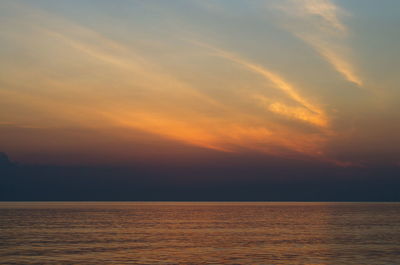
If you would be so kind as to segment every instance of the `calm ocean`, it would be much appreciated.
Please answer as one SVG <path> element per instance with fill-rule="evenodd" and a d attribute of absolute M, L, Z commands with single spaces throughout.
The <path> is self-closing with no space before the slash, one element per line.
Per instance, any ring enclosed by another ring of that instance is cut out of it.
<path fill-rule="evenodd" d="M 2 202 L 0 206 L 0 264 L 7 264 L 358 264 L 400 264 L 400 204 L 396 203 L 217 203 L 170 202 L 166 203 L 148 202 L 139 203 L 133 202 L 86 202 L 18 203 Z"/>

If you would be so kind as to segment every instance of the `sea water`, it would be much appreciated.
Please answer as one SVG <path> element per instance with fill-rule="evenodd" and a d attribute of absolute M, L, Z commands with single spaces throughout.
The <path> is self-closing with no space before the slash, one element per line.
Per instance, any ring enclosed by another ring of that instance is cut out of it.
<path fill-rule="evenodd" d="M 7 264 L 400 264 L 400 203 L 344 203 L 236 202 L 42 202 L 2 202 L 0 206 L 0 264 Z"/>

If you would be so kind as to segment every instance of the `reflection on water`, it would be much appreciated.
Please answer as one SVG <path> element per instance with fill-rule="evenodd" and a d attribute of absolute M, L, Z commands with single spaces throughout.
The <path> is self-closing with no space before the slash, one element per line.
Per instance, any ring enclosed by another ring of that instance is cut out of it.
<path fill-rule="evenodd" d="M 256 264 L 400 264 L 400 204 L 392 203 L 174 203 L 0 203 L 0 263 L 5 264 Z"/>

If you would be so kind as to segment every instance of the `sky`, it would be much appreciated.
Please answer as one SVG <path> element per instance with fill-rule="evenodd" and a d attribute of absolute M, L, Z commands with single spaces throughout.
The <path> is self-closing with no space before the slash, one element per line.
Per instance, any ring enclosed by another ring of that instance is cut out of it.
<path fill-rule="evenodd" d="M 275 161 L 284 168 L 294 164 L 339 169 L 400 168 L 400 98 L 399 51 L 400 2 L 396 0 L 281 0 L 112 0 L 38 0 L 32 1 L 2 0 L 0 5 L 0 151 L 7 153 L 12 160 L 29 165 L 102 165 L 123 166 L 136 165 L 191 166 L 202 169 L 213 163 L 231 164 L 230 170 L 218 170 L 222 176 L 231 174 L 235 165 L 252 175 L 257 164 L 269 165 Z"/>

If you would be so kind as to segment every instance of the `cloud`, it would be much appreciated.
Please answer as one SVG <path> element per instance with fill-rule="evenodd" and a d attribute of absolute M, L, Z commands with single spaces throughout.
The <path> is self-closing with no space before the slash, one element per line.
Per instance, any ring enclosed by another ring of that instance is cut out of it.
<path fill-rule="evenodd" d="M 181 78 L 178 70 L 165 68 L 161 58 L 143 52 L 131 43 L 112 39 L 105 34 L 62 18 L 38 11 L 20 19 L 17 24 L 25 27 L 14 26 L 12 33 L 23 51 L 34 57 L 34 64 L 30 65 L 22 61 L 15 61 L 15 71 L 3 81 L 8 87 L 0 89 L 0 94 L 5 95 L 6 101 L 15 103 L 25 114 L 18 123 L 46 127 L 62 127 L 66 126 L 89 127 L 98 130 L 105 128 L 121 128 L 121 134 L 128 139 L 137 130 L 147 133 L 156 139 L 171 140 L 189 145 L 228 153 L 253 151 L 271 154 L 275 156 L 304 156 L 321 159 L 321 150 L 326 140 L 326 130 L 329 130 L 329 120 L 324 109 L 304 96 L 304 91 L 287 80 L 283 75 L 247 59 L 243 56 L 204 44 L 200 52 L 198 43 L 184 42 L 185 48 L 184 61 L 200 54 L 208 67 L 212 65 L 215 56 L 203 56 L 204 47 L 216 54 L 238 74 L 255 74 L 261 81 L 250 80 L 250 84 L 256 87 L 247 91 L 246 97 L 239 97 L 232 91 L 228 92 L 236 99 L 232 102 L 209 91 L 216 79 L 223 86 L 230 81 L 212 72 L 214 78 L 198 84 Z M 257 87 L 272 87 L 284 96 L 280 99 L 270 99 L 266 94 L 270 91 L 261 91 Z M 180 54 L 179 47 L 172 51 Z"/>
<path fill-rule="evenodd" d="M 333 45 L 330 41 L 321 39 L 320 37 L 304 34 L 296 34 L 295 35 L 302 39 L 311 46 L 324 58 L 334 67 L 334 69 L 345 77 L 345 79 L 361 87 L 363 84 L 361 77 L 359 77 L 351 62 L 346 58 L 342 55 L 345 54 L 347 49 L 345 47 L 338 45 Z"/>
<path fill-rule="evenodd" d="M 321 56 L 339 73 L 348 81 L 362 87 L 364 82 L 357 72 L 349 56 L 350 50 L 344 42 L 348 36 L 350 31 L 340 19 L 341 15 L 346 12 L 329 0 L 288 0 L 276 6 L 275 7 L 287 14 L 291 22 L 286 23 L 286 28 L 290 31 L 297 37 L 309 45 Z"/>
<path fill-rule="evenodd" d="M 0 152 L 0 166 L 7 166 L 12 165 L 12 163 L 9 159 L 9 158 L 6 153 L 2 152 Z"/>
<path fill-rule="evenodd" d="M 323 19 L 327 26 L 335 29 L 340 32 L 347 32 L 346 26 L 340 21 L 339 16 L 341 9 L 329 0 L 297 0 L 294 2 L 300 2 L 303 6 L 305 14 L 308 14 L 318 16 Z"/>
<path fill-rule="evenodd" d="M 251 71 L 260 75 L 272 83 L 275 87 L 283 92 L 292 100 L 299 104 L 301 107 L 291 107 L 279 102 L 270 103 L 268 109 L 276 113 L 287 116 L 322 127 L 327 127 L 328 123 L 327 117 L 323 110 L 315 104 L 312 103 L 299 93 L 295 87 L 279 75 L 268 69 L 260 65 L 255 64 L 236 55 L 200 42 L 193 42 L 199 45 L 207 48 L 215 52 L 217 55 L 236 63 Z M 265 96 L 258 95 L 254 97 L 264 103 L 268 101 Z"/>

